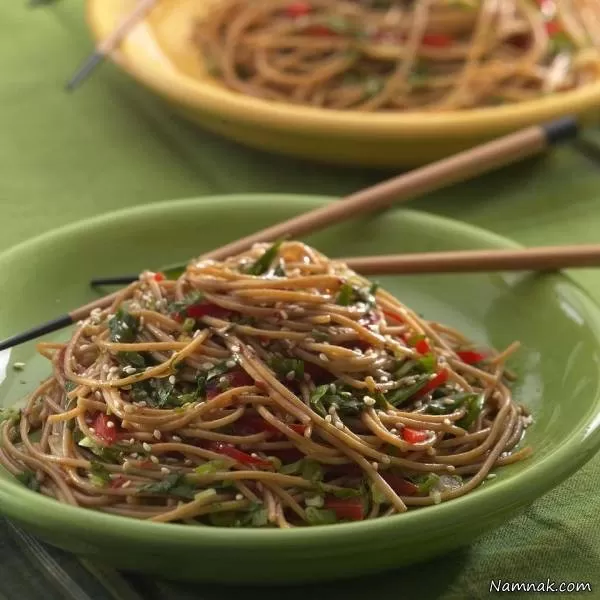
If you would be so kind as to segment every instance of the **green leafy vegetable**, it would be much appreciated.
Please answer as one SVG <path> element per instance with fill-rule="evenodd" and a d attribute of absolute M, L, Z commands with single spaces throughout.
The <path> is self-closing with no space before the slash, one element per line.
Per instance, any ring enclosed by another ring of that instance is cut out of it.
<path fill-rule="evenodd" d="M 245 272 L 251 275 L 259 276 L 267 272 L 272 263 L 278 255 L 282 242 L 283 241 L 278 241 L 273 244 L 251 265 L 247 268 Z"/>
<path fill-rule="evenodd" d="M 437 398 L 430 400 L 426 407 L 425 412 L 428 414 L 442 415 L 447 414 L 451 414 L 461 407 L 463 404 L 473 402 L 475 398 L 477 398 L 478 394 L 468 392 L 466 393 L 460 393 L 446 396 L 441 398 Z"/>
<path fill-rule="evenodd" d="M 129 343 L 134 341 L 139 329 L 139 321 L 122 307 L 120 307 L 113 317 L 108 321 L 108 325 L 111 341 L 117 343 Z"/>
<path fill-rule="evenodd" d="M 359 302 L 365 303 L 370 308 L 374 307 L 376 302 L 375 294 L 379 286 L 377 283 L 373 283 L 368 287 L 356 287 L 346 282 L 341 286 L 336 299 L 336 304 L 346 306 Z"/>
<path fill-rule="evenodd" d="M 310 525 L 323 525 L 332 524 L 337 522 L 337 517 L 335 511 L 328 509 L 323 509 L 310 506 L 305 509 L 306 519 Z"/>
<path fill-rule="evenodd" d="M 125 451 L 125 448 L 118 445 L 114 444 L 109 447 L 102 446 L 93 439 L 88 437 L 83 437 L 78 441 L 78 445 L 89 450 L 105 462 L 114 463 L 119 463 L 123 452 Z M 134 451 L 128 446 L 126 451 L 131 452 Z"/>
<path fill-rule="evenodd" d="M 457 426 L 467 430 L 474 424 L 482 410 L 484 405 L 484 394 L 473 395 L 473 396 L 465 400 L 464 405 L 466 409 L 465 415 L 457 422 Z"/>
<path fill-rule="evenodd" d="M 335 406 L 339 415 L 354 416 L 359 415 L 365 408 L 365 403 L 353 396 L 351 392 L 343 388 L 330 384 L 324 384 L 316 388 L 310 396 L 309 403 L 316 412 L 325 418 L 331 406 Z"/>
<path fill-rule="evenodd" d="M 428 494 L 434 487 L 438 485 L 440 478 L 436 473 L 429 473 L 423 476 L 415 477 L 411 478 L 413 482 L 417 485 L 419 493 L 424 495 Z"/>
<path fill-rule="evenodd" d="M 199 303 L 203 300 L 204 297 L 203 294 L 197 291 L 195 291 L 186 295 L 182 300 L 171 302 L 168 307 L 168 313 L 182 317 L 186 317 L 186 312 L 189 307 Z"/>
<path fill-rule="evenodd" d="M 175 265 L 170 265 L 160 269 L 160 273 L 161 271 L 167 279 L 172 280 L 177 280 L 186 270 L 187 264 L 173 264 Z"/>
<path fill-rule="evenodd" d="M 336 298 L 336 304 L 344 306 L 347 306 L 351 304 L 354 295 L 354 291 L 351 285 L 345 282 L 340 288 L 338 294 Z"/>
<path fill-rule="evenodd" d="M 95 461 L 91 461 L 90 474 L 90 480 L 94 486 L 99 487 L 104 487 L 109 484 L 111 480 L 110 473 L 106 467 L 102 463 Z"/>
<path fill-rule="evenodd" d="M 211 460 L 195 468 L 195 473 L 201 475 L 212 474 L 221 471 L 226 471 L 230 468 L 234 461 L 229 461 L 217 459 L 214 460 Z"/>
<path fill-rule="evenodd" d="M 196 320 L 190 317 L 189 317 L 184 320 L 184 321 L 182 325 L 182 329 L 187 332 L 193 331 L 196 325 Z"/>
<path fill-rule="evenodd" d="M 216 365 L 207 371 L 201 372 L 196 376 L 196 389 L 194 393 L 198 398 L 206 395 L 207 385 L 217 379 L 226 374 L 231 368 L 226 363 L 230 361 L 225 361 Z"/>
<path fill-rule="evenodd" d="M 159 481 L 150 484 L 146 484 L 138 488 L 138 493 L 149 494 L 162 494 L 174 496 L 184 499 L 193 500 L 197 491 L 191 484 L 186 481 L 185 475 L 176 473 L 171 473 L 163 479 Z"/>
<path fill-rule="evenodd" d="M 368 77 L 365 82 L 364 89 L 364 96 L 367 98 L 371 98 L 378 95 L 383 90 L 385 85 L 383 79 L 379 77 Z"/>
<path fill-rule="evenodd" d="M 419 390 L 425 386 L 430 379 L 430 374 L 424 374 L 417 377 L 414 383 L 406 387 L 402 387 L 392 391 L 387 394 L 386 397 L 387 402 L 397 407 L 403 404 L 412 398 Z"/>
<path fill-rule="evenodd" d="M 118 352 L 115 357 L 119 363 L 124 366 L 132 366 L 138 369 L 142 369 L 146 367 L 146 359 L 141 353 L 137 352 Z"/>
<path fill-rule="evenodd" d="M 25 486 L 33 491 L 40 492 L 40 483 L 37 478 L 35 473 L 30 470 L 26 470 L 16 475 L 16 479 L 20 482 Z"/>
<path fill-rule="evenodd" d="M 269 365 L 278 376 L 289 379 L 288 374 L 293 374 L 291 378 L 302 382 L 304 375 L 304 361 L 293 358 L 287 358 L 279 356 L 274 356 L 269 361 Z"/>
<path fill-rule="evenodd" d="M 420 369 L 421 370 L 428 373 L 432 373 L 436 370 L 437 362 L 436 357 L 430 353 L 418 359 L 417 363 Z"/>
<path fill-rule="evenodd" d="M 315 483 L 321 481 L 324 475 L 322 467 L 317 461 L 307 458 L 303 458 L 295 462 L 283 466 L 279 470 L 279 472 L 286 475 L 298 475 L 307 480 Z"/>
<path fill-rule="evenodd" d="M 20 420 L 21 415 L 21 411 L 12 407 L 5 408 L 0 408 L 0 423 L 7 421 L 11 421 L 17 424 Z"/>
<path fill-rule="evenodd" d="M 68 380 L 66 380 L 64 388 L 66 393 L 69 393 L 75 390 L 78 386 L 78 384 L 72 381 Z"/>
<path fill-rule="evenodd" d="M 347 499 L 351 498 L 358 497 L 365 495 L 365 490 L 362 485 L 359 489 L 351 488 L 338 488 L 334 489 L 328 488 L 326 493 L 331 496 L 341 499 Z"/>
<path fill-rule="evenodd" d="M 327 341 L 329 338 L 328 334 L 325 332 L 320 331 L 316 329 L 313 329 L 310 334 L 310 338 L 311 336 L 316 342 L 320 342 Z"/>

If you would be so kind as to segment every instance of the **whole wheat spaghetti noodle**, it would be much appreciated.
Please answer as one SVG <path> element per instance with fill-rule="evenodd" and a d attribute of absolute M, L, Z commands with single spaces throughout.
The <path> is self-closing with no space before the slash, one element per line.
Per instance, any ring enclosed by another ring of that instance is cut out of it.
<path fill-rule="evenodd" d="M 40 352 L 52 361 L 53 374 L 31 394 L 24 409 L 4 414 L 0 432 L 0 463 L 30 488 L 69 504 L 140 519 L 221 526 L 289 527 L 376 518 L 465 495 L 484 482 L 494 468 L 527 457 L 531 449 L 517 449 L 530 418 L 525 409 L 513 402 L 503 369 L 509 353 L 478 349 L 457 330 L 424 319 L 377 286 L 299 242 L 255 246 L 249 251 L 221 262 L 194 261 L 176 282 L 159 273 L 145 272 L 117 298 L 113 306 L 78 324 L 68 344 L 40 344 Z"/>
<path fill-rule="evenodd" d="M 212 1 L 212 7 L 196 26 L 193 37 L 212 76 L 232 90 L 266 99 L 333 109 L 349 109 L 365 111 L 445 111 L 519 102 L 579 87 L 600 79 L 600 3 L 596 0 L 222 0 Z"/>

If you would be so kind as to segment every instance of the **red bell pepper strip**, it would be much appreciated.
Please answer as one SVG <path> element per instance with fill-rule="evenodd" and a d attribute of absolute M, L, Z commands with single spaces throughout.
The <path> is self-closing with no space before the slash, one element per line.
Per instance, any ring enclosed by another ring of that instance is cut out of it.
<path fill-rule="evenodd" d="M 440 48 L 451 46 L 454 42 L 453 38 L 445 34 L 425 34 L 422 39 L 421 44 L 425 46 L 435 47 Z"/>
<path fill-rule="evenodd" d="M 486 358 L 484 354 L 474 351 L 458 351 L 457 355 L 464 363 L 469 364 L 474 364 L 478 363 L 482 361 Z"/>
<path fill-rule="evenodd" d="M 383 311 L 383 312 L 386 318 L 400 323 L 404 323 L 404 319 L 399 315 L 386 310 Z"/>
<path fill-rule="evenodd" d="M 419 391 L 415 393 L 415 397 L 418 398 L 423 396 L 443 385 L 448 379 L 448 371 L 445 369 L 441 369 L 436 375 L 433 379 L 429 380 Z"/>
<path fill-rule="evenodd" d="M 325 497 L 324 504 L 324 508 L 334 511 L 338 519 L 344 519 L 356 521 L 364 519 L 364 503 L 360 497 L 352 498 L 338 498 L 333 496 Z"/>
<path fill-rule="evenodd" d="M 165 275 L 161 272 L 156 272 L 153 277 L 155 281 L 160 282 L 164 280 L 165 279 Z"/>
<path fill-rule="evenodd" d="M 213 382 L 211 381 L 206 390 L 206 394 L 208 401 L 226 390 L 237 387 L 250 386 L 255 384 L 254 380 L 246 372 L 241 369 L 238 369 L 225 374 Z M 225 378 L 225 383 L 220 381 Z"/>
<path fill-rule="evenodd" d="M 207 316 L 218 318 L 222 318 L 230 316 L 232 311 L 208 302 L 202 302 L 200 303 L 189 306 L 186 311 L 187 316 L 193 318 L 199 318 Z"/>
<path fill-rule="evenodd" d="M 118 489 L 122 487 L 129 480 L 124 477 L 120 475 L 119 476 L 111 480 L 109 487 L 113 489 Z"/>
<path fill-rule="evenodd" d="M 416 342 L 415 347 L 416 351 L 423 355 L 429 354 L 431 351 L 430 345 L 426 339 L 420 339 L 420 340 Z"/>
<path fill-rule="evenodd" d="M 110 445 L 116 441 L 118 435 L 117 424 L 114 419 L 103 413 L 98 413 L 93 422 L 93 428 L 97 437 L 105 444 Z"/>
<path fill-rule="evenodd" d="M 298 1 L 290 4 L 285 10 L 285 14 L 290 17 L 295 18 L 305 16 L 312 12 L 312 6 L 308 2 Z"/>
<path fill-rule="evenodd" d="M 232 445 L 221 442 L 212 442 L 208 445 L 208 449 L 220 454 L 227 456 L 239 463 L 248 466 L 254 466 L 262 468 L 272 468 L 273 464 L 269 461 L 253 456 L 236 448 Z"/>
<path fill-rule="evenodd" d="M 413 496 L 419 493 L 418 486 L 396 474 L 383 472 L 381 474 L 383 478 L 393 490 L 393 491 L 402 496 Z"/>
<path fill-rule="evenodd" d="M 404 427 L 401 433 L 403 440 L 409 443 L 414 444 L 420 443 L 425 441 L 430 438 L 429 434 L 425 431 Z"/>

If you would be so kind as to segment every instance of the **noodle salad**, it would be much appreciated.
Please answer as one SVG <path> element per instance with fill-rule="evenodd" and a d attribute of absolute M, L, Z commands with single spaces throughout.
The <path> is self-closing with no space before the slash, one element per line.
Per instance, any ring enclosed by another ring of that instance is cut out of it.
<path fill-rule="evenodd" d="M 71 505 L 150 521 L 230 527 L 291 527 L 373 519 L 447 501 L 471 492 L 492 476 L 491 470 L 527 457 L 532 449 L 518 446 L 531 419 L 526 409 L 512 401 L 505 361 L 517 344 L 500 353 L 475 346 L 458 331 L 420 316 L 381 288 L 308 246 L 293 241 L 256 245 L 246 252 L 220 262 L 196 259 L 176 281 L 148 270 L 121 292 L 112 306 L 79 323 L 67 344 L 39 343 L 39 351 L 52 362 L 53 374 L 30 395 L 23 410 L 5 410 L 0 418 L 0 464 L 31 489 Z"/>
<path fill-rule="evenodd" d="M 380 111 L 444 111 L 493 106 L 524 101 L 580 87 L 600 79 L 600 6 L 597 0 L 221 0 L 195 26 L 193 39 L 211 76 L 232 90 L 268 100 L 341 110 Z"/>

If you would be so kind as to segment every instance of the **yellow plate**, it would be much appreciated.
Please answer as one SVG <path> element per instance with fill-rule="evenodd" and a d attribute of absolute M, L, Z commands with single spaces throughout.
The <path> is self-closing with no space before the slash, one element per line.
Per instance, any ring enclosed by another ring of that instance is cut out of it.
<path fill-rule="evenodd" d="M 277 103 L 247 96 L 225 89 L 207 75 L 200 54 L 191 41 L 193 25 L 216 0 L 160 0 L 159 4 L 141 24 L 134 29 L 112 59 L 138 81 L 165 99 L 181 114 L 204 127 L 245 144 L 273 151 L 337 163 L 379 166 L 412 166 L 425 163 L 457 152 L 481 142 L 524 126 L 567 114 L 587 115 L 600 106 L 600 82 L 578 90 L 513 105 L 457 112 L 427 113 L 368 114 L 351 111 L 337 111 Z M 137 0 L 88 0 L 88 19 L 94 38 L 98 41 L 107 37 L 123 16 L 133 8 Z"/>

